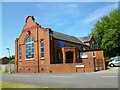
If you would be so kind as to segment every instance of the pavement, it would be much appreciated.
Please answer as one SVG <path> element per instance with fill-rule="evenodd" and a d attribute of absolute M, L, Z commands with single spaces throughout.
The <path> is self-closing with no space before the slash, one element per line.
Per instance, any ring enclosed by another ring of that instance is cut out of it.
<path fill-rule="evenodd" d="M 44 86 L 48 86 L 50 88 L 118 88 L 118 67 L 112 67 L 114 68 L 109 68 L 109 69 L 96 72 L 84 73 L 21 73 L 7 74 L 3 74 L 2 76 L 2 80 L 7 82 L 11 82 L 22 83 L 36 85 Z"/>

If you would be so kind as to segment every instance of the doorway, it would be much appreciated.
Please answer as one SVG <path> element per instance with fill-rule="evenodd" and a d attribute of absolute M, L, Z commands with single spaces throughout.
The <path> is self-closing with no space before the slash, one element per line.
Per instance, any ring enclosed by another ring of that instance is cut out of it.
<path fill-rule="evenodd" d="M 73 52 L 69 52 L 71 51 L 67 52 L 66 53 L 66 62 L 64 63 L 73 63 Z"/>

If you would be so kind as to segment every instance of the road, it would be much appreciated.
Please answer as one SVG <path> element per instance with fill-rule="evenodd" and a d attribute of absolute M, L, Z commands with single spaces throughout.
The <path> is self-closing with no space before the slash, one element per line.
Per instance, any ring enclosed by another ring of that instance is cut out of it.
<path fill-rule="evenodd" d="M 85 73 L 27 73 L 11 74 L 3 74 L 2 76 L 2 80 L 8 82 L 12 82 L 21 83 L 30 84 L 34 85 L 47 86 L 51 88 L 118 88 L 118 69 L 110 69 L 108 70 L 95 72 Z"/>

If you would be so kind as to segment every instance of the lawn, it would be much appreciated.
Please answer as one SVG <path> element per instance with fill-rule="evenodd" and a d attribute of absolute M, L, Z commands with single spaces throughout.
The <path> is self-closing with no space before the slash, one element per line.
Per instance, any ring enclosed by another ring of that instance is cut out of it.
<path fill-rule="evenodd" d="M 44 86 L 31 85 L 19 83 L 7 82 L 3 82 L 1 83 L 0 81 L 0 89 L 1 87 L 4 88 L 49 88 Z"/>

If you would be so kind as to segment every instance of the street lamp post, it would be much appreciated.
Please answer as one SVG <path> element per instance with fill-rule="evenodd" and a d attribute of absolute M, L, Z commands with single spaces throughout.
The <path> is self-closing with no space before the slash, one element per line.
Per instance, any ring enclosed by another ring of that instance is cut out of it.
<path fill-rule="evenodd" d="M 9 73 L 11 73 L 11 69 L 10 60 L 10 49 L 9 48 L 5 48 L 8 50 L 9 58 Z"/>

